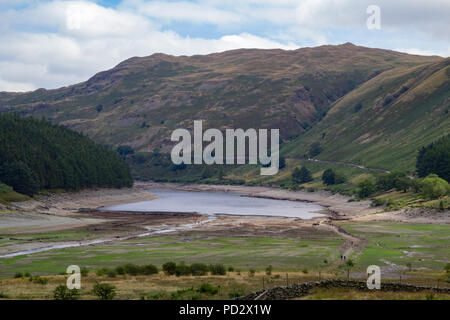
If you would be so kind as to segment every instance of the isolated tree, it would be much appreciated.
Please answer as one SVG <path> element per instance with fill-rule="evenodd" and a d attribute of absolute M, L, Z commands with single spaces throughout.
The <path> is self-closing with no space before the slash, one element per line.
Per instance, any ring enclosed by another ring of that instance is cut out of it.
<path fill-rule="evenodd" d="M 301 169 L 297 168 L 295 168 L 293 173 L 292 175 L 292 179 L 295 183 L 300 184 L 308 182 L 313 180 L 310 172 L 307 168 L 303 166 Z"/>
<path fill-rule="evenodd" d="M 272 265 L 268 265 L 270 266 L 266 267 L 266 275 L 270 276 L 272 273 L 273 269 Z"/>
<path fill-rule="evenodd" d="M 163 271 L 168 275 L 174 275 L 176 270 L 177 265 L 176 264 L 175 262 L 171 262 L 171 261 L 163 264 L 162 267 Z"/>
<path fill-rule="evenodd" d="M 79 298 L 80 292 L 78 289 L 68 289 L 66 285 L 60 285 L 53 290 L 54 299 L 57 300 L 75 300 Z"/>
<path fill-rule="evenodd" d="M 370 179 L 366 179 L 364 180 L 358 184 L 358 197 L 362 199 L 367 197 L 374 193 L 376 189 L 375 186 L 375 185 Z"/>
<path fill-rule="evenodd" d="M 345 268 L 347 272 L 347 281 L 349 281 L 351 269 L 355 266 L 354 262 L 350 259 L 348 259 L 345 264 Z"/>
<path fill-rule="evenodd" d="M 447 181 L 438 177 L 436 174 L 431 174 L 421 181 L 421 185 L 420 192 L 423 197 L 429 199 L 433 199 L 441 197 L 450 194 L 450 187 Z"/>
<path fill-rule="evenodd" d="M 324 171 L 322 175 L 322 180 L 324 184 L 329 185 L 334 185 L 336 181 L 335 180 L 336 176 L 335 172 L 331 169 L 328 169 Z"/>
<path fill-rule="evenodd" d="M 116 293 L 116 287 L 112 285 L 105 283 L 100 283 L 96 282 L 93 289 L 93 293 L 101 300 L 111 300 L 115 297 Z"/>

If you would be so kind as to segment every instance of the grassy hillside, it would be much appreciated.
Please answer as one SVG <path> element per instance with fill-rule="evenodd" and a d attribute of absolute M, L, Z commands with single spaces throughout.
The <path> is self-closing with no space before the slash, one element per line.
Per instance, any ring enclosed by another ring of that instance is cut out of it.
<path fill-rule="evenodd" d="M 449 59 L 411 55 L 392 51 L 361 47 L 348 43 L 342 45 L 300 49 L 291 51 L 246 49 L 229 51 L 207 55 L 183 56 L 178 57 L 161 54 L 140 58 L 130 58 L 109 71 L 98 73 L 86 82 L 54 90 L 41 89 L 27 93 L 0 93 L 0 112 L 15 111 L 36 117 L 42 117 L 85 133 L 98 142 L 112 146 L 129 145 L 137 152 L 148 152 L 158 148 L 164 153 L 171 150 L 170 133 L 177 127 L 192 128 L 193 120 L 204 119 L 204 128 L 279 128 L 284 142 L 283 153 L 289 158 L 303 158 L 308 155 L 311 144 L 319 142 L 323 150 L 318 159 L 358 163 L 370 167 L 413 171 L 417 150 L 449 132 Z M 194 170 L 198 176 L 202 170 Z M 138 163 L 139 168 L 146 164 Z"/>
<path fill-rule="evenodd" d="M 429 143 L 450 132 L 450 58 L 439 62 L 423 66 L 403 67 L 387 71 L 357 88 L 334 103 L 324 119 L 310 130 L 302 135 L 295 141 L 286 146 L 285 151 L 289 156 L 299 157 L 308 156 L 310 146 L 315 142 L 320 144 L 323 150 L 316 158 L 322 159 L 357 163 L 365 166 L 390 170 L 395 169 L 413 171 L 418 150 Z"/>

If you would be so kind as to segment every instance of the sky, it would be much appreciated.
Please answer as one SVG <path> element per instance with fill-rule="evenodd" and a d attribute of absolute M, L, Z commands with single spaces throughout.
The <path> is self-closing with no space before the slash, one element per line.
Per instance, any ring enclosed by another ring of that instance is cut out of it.
<path fill-rule="evenodd" d="M 39 0 L 0 0 L 0 91 L 28 91 L 40 88 L 52 89 L 85 81 L 98 72 L 109 69 L 128 58 L 136 56 L 146 56 L 159 52 L 175 55 L 205 54 L 240 48 L 274 48 L 291 49 L 349 42 L 363 46 L 395 50 L 413 54 L 450 56 L 450 0 L 228 0 L 158 1 L 136 0 L 93 0 L 89 1 Z M 373 11 L 375 5 L 380 11 Z"/>

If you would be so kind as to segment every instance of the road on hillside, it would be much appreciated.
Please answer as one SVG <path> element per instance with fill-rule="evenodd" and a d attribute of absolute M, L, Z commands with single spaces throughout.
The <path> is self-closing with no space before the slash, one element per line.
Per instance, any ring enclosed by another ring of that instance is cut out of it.
<path fill-rule="evenodd" d="M 343 162 L 335 161 L 322 160 L 311 158 L 306 159 L 298 158 L 293 158 L 295 159 L 308 161 L 313 162 L 329 164 L 339 165 L 358 168 L 362 170 L 373 171 L 379 173 L 390 173 L 390 171 L 376 168 L 372 168 L 364 167 L 364 166 L 352 163 Z"/>

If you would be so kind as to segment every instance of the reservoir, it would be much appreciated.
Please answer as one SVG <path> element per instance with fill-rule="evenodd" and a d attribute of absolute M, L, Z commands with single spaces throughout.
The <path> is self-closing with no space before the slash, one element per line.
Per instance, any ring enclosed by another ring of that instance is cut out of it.
<path fill-rule="evenodd" d="M 252 197 L 237 193 L 219 192 L 205 192 L 162 190 L 151 190 L 150 192 L 158 196 L 158 198 L 150 201 L 146 201 L 100 208 L 102 210 L 112 211 L 147 212 L 170 212 L 174 213 L 181 212 L 194 212 L 207 215 L 225 214 L 230 215 L 259 216 L 294 217 L 294 218 L 307 219 L 324 216 L 318 212 L 324 209 L 324 207 L 310 203 L 297 201 L 281 200 Z"/>

